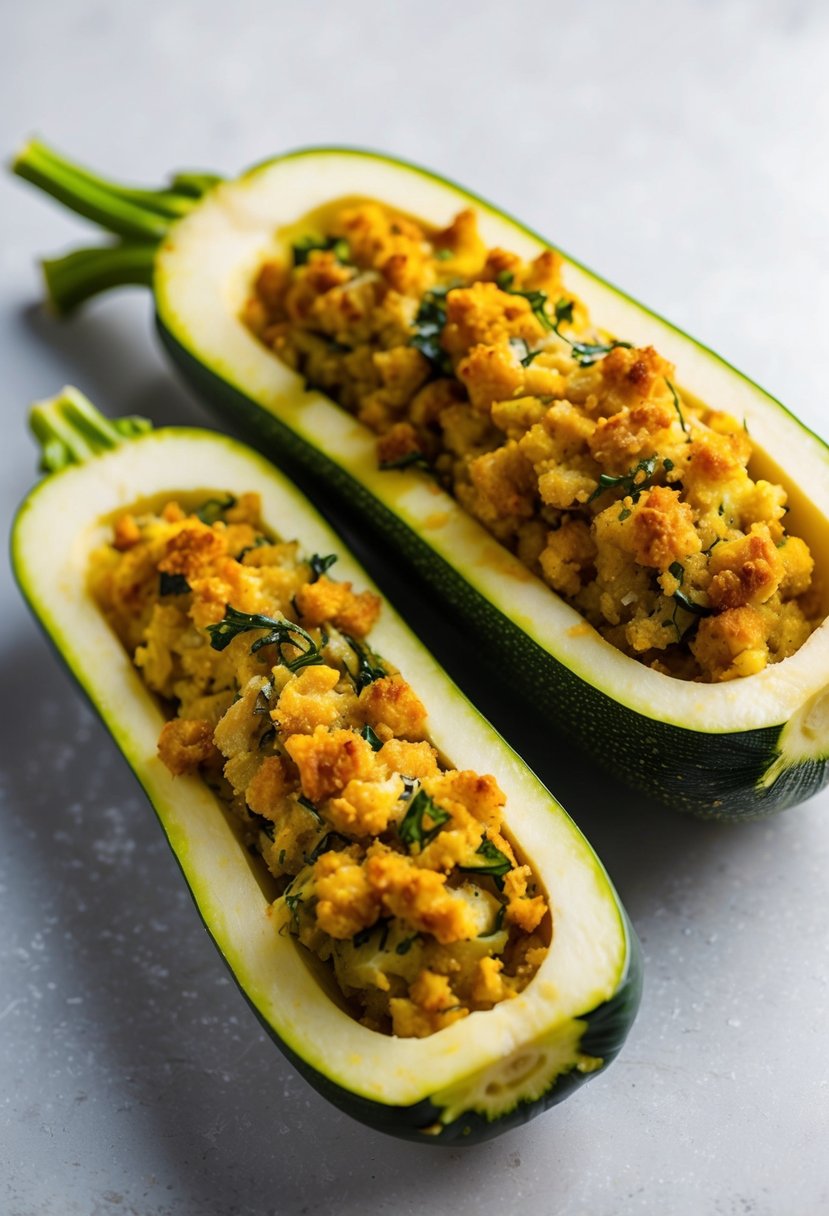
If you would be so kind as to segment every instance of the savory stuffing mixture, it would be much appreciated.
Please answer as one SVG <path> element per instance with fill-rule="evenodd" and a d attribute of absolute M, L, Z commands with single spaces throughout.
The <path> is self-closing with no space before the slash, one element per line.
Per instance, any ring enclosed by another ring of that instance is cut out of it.
<path fill-rule="evenodd" d="M 749 675 L 796 652 L 820 620 L 811 554 L 803 540 L 785 531 L 786 494 L 782 487 L 748 475 L 752 441 L 740 420 L 687 399 L 676 386 L 674 367 L 650 347 L 637 349 L 594 328 L 582 304 L 562 282 L 560 256 L 550 248 L 528 263 L 506 249 L 485 247 L 472 210 L 464 210 L 446 230 L 433 230 L 372 201 L 331 204 L 322 223 L 293 246 L 292 264 L 270 260 L 261 268 L 244 319 L 275 353 L 379 434 L 378 459 L 384 470 L 415 466 L 428 471 L 477 519 L 620 650 L 663 673 L 708 683 Z"/>
<path fill-rule="evenodd" d="M 378 597 L 328 575 L 335 555 L 301 557 L 297 542 L 277 542 L 262 528 L 258 495 L 209 499 L 191 513 L 172 501 L 160 512 L 125 513 L 116 520 L 112 540 L 93 555 L 90 589 L 148 685 L 172 711 L 157 742 L 160 758 L 174 775 L 201 773 L 234 813 L 248 846 L 260 853 L 282 892 L 272 908 L 288 917 L 289 932 L 330 967 L 354 1015 L 372 1029 L 401 1036 L 426 1036 L 478 1010 L 487 1010 L 520 992 L 532 978 L 548 949 L 551 929 L 548 905 L 529 866 L 520 863 L 502 828 L 505 798 L 494 777 L 447 766 L 430 741 L 426 712 L 414 689 L 366 640 L 381 610 Z"/>

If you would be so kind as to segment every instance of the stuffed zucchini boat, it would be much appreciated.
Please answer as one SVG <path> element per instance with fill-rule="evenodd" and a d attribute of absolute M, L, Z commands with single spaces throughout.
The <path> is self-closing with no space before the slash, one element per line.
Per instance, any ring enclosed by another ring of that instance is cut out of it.
<path fill-rule="evenodd" d="M 672 805 L 717 818 L 748 817 L 799 803 L 827 782 L 829 746 L 829 449 L 773 400 L 726 364 L 487 204 L 417 168 L 367 153 L 322 149 L 291 154 L 257 167 L 232 183 L 186 176 L 159 193 L 113 187 L 33 143 L 20 154 L 15 170 L 122 237 L 118 244 L 45 263 L 51 298 L 63 310 L 120 281 L 153 283 L 161 335 L 179 366 L 209 402 L 268 455 L 325 483 L 400 551 L 485 645 L 494 639 L 531 703 L 588 746 L 618 777 Z"/>
<path fill-rule="evenodd" d="M 642 983 L 638 942 L 602 866 L 563 809 L 455 687 L 419 642 L 367 584 L 366 576 L 298 490 L 255 452 L 212 432 L 172 428 L 153 431 L 141 419 L 106 420 L 74 389 L 32 411 L 48 477 L 24 500 L 13 529 L 12 550 L 15 575 L 32 610 L 106 724 L 144 788 L 161 822 L 206 927 L 262 1025 L 303 1075 L 334 1104 L 376 1129 L 429 1143 L 476 1142 L 529 1119 L 607 1065 L 621 1048 L 638 1006 Z"/>

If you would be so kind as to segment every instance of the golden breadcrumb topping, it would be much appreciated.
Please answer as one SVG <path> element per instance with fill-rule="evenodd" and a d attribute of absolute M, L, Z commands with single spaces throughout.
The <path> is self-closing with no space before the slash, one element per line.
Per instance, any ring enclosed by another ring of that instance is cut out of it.
<path fill-rule="evenodd" d="M 618 649 L 661 672 L 691 680 L 720 681 L 751 674 L 796 652 L 820 620 L 811 554 L 803 540 L 785 531 L 786 494 L 782 487 L 750 476 L 751 439 L 740 421 L 724 412 L 703 408 L 676 388 L 674 367 L 651 347 L 637 348 L 594 327 L 584 306 L 562 281 L 562 259 L 550 248 L 528 263 L 506 249 L 485 248 L 472 210 L 462 211 L 447 229 L 436 230 L 372 201 L 331 204 L 324 222 L 293 246 L 292 264 L 269 260 L 261 269 L 245 311 L 245 321 L 278 356 L 377 432 L 380 467 L 426 469 L 479 521 Z"/>
<path fill-rule="evenodd" d="M 150 688 L 172 712 L 158 739 L 158 756 L 174 776 L 199 774 L 219 793 L 249 847 L 261 854 L 281 893 L 272 906 L 274 918 L 330 968 L 356 1016 L 372 1029 L 401 1036 L 424 1036 L 516 995 L 528 984 L 547 951 L 551 929 L 548 905 L 530 866 L 520 863 L 503 829 L 505 797 L 492 776 L 454 769 L 442 760 L 429 738 L 427 713 L 413 686 L 366 641 L 381 609 L 379 597 L 329 575 L 335 555 L 301 556 L 297 543 L 278 542 L 262 528 L 258 496 L 210 498 L 191 511 L 172 501 L 160 511 L 125 513 L 115 521 L 111 541 L 95 553 L 89 577 L 93 594 Z"/>

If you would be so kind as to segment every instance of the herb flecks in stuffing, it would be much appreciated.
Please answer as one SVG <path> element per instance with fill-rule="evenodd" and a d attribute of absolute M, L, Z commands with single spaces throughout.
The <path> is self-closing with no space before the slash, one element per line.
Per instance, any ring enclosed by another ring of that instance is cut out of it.
<path fill-rule="evenodd" d="M 272 906 L 273 932 L 288 932 L 330 968 L 355 1016 L 375 1031 L 423 1037 L 516 995 L 529 983 L 545 956 L 549 939 L 548 905 L 529 866 L 521 864 L 503 830 L 504 798 L 493 777 L 445 767 L 429 738 L 426 708 L 407 679 L 373 649 L 370 636 L 381 606 L 376 595 L 331 578 L 334 554 L 303 556 L 297 544 L 277 541 L 262 528 L 256 495 L 209 498 L 190 514 L 173 501 L 159 513 L 125 514 L 115 524 L 113 542 L 96 553 L 90 578 L 94 594 L 151 689 L 171 711 L 158 741 L 159 758 L 176 777 L 203 778 L 237 818 L 245 846 L 262 857 L 280 894 Z"/>
<path fill-rule="evenodd" d="M 266 262 L 258 277 L 244 317 L 273 351 L 378 434 L 378 465 L 382 470 L 426 471 L 474 517 L 617 648 L 662 673 L 690 680 L 725 681 L 753 673 L 796 652 L 820 619 L 808 546 L 785 530 L 786 495 L 782 487 L 754 477 L 747 471 L 753 443 L 741 420 L 699 403 L 676 387 L 676 369 L 652 347 L 642 347 L 595 327 L 583 303 L 567 286 L 561 257 L 548 248 L 529 261 L 506 249 L 485 247 L 472 209 L 461 212 L 447 228 L 436 229 L 371 202 L 331 208 L 330 222 L 304 258 Z M 339 241 L 348 243 L 347 266 L 334 252 Z M 684 571 L 680 589 L 670 570 L 677 562 Z"/>

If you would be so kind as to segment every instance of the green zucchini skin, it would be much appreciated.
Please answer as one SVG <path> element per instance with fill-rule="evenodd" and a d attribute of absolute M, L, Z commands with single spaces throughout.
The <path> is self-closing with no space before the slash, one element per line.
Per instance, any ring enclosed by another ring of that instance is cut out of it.
<path fill-rule="evenodd" d="M 598 995 L 585 998 L 593 1006 L 569 1015 L 560 1023 L 549 1023 L 540 1031 L 538 1058 L 544 1063 L 545 1035 L 565 1030 L 567 1057 L 552 1055 L 555 1071 L 544 1069 L 541 1082 L 528 1095 L 522 1073 L 514 1080 L 506 1076 L 506 1094 L 516 1094 L 514 1106 L 505 1100 L 496 1113 L 487 1115 L 478 1076 L 489 1077 L 492 1073 L 464 1073 L 463 1068 L 442 1094 L 436 1083 L 434 1099 L 425 1098 L 408 1105 L 386 1103 L 362 1095 L 360 1070 L 353 1071 L 355 1090 L 343 1087 L 326 1074 L 325 1065 L 331 1054 L 331 1043 L 328 1039 L 328 1057 L 318 1041 L 306 1060 L 278 1030 L 279 1016 L 267 1015 L 269 1004 L 264 996 L 257 1005 L 255 983 L 247 986 L 232 964 L 234 940 L 220 920 L 212 920 L 209 903 L 204 904 L 204 885 L 210 886 L 210 872 L 193 868 L 191 840 L 174 825 L 164 802 L 172 797 L 156 785 L 149 754 L 154 755 L 154 742 L 134 745 L 134 732 L 129 731 L 130 718 L 122 704 L 111 701 L 112 655 L 96 673 L 88 670 L 87 663 L 103 642 L 96 623 L 90 640 L 78 643 L 71 631 L 63 636 L 59 622 L 67 608 L 54 615 L 56 571 L 63 571 L 63 556 L 51 568 L 48 557 L 44 559 L 37 544 L 55 515 L 55 502 L 65 505 L 68 497 L 46 498 L 49 513 L 37 515 L 38 489 L 20 507 L 12 536 L 12 570 L 22 594 L 61 663 L 66 667 L 113 737 L 153 806 L 204 926 L 214 942 L 232 977 L 265 1031 L 291 1063 L 317 1091 L 344 1112 L 376 1130 L 423 1144 L 474 1144 L 496 1136 L 528 1120 L 562 1100 L 582 1082 L 605 1068 L 618 1055 L 636 1016 L 642 989 L 642 957 L 638 941 L 626 913 L 592 854 L 589 866 L 597 868 L 614 924 L 612 941 L 618 949 L 618 969 Z M 162 473 L 164 493 L 170 492 L 169 476 L 175 479 L 182 467 L 188 467 L 197 486 L 205 472 L 201 451 L 174 449 L 176 462 L 173 474 Z M 123 462 L 112 471 L 106 486 L 121 486 L 135 476 L 137 498 L 141 479 Z M 255 474 L 265 468 L 268 482 L 286 484 L 283 478 L 250 451 L 245 458 Z M 230 439 L 193 431 L 203 451 L 205 440 L 222 451 L 241 448 Z M 106 424 L 92 436 L 97 440 L 104 431 L 104 447 L 120 446 L 124 432 Z M 388 1036 L 389 1050 L 377 1075 L 384 1076 L 399 1063 L 394 1054 L 394 1036 Z M 534 1052 L 536 1040 L 516 1039 L 506 1054 Z M 230 868 L 247 870 L 250 862 L 241 844 Z M 495 730 L 485 724 L 487 749 L 504 747 Z M 81 453 L 90 436 L 89 424 L 98 425 L 89 408 L 82 420 L 88 426 L 81 436 Z M 315 512 L 304 502 L 294 524 L 308 523 Z M 158 438 L 144 433 L 129 440 L 129 448 L 137 448 Z M 457 694 L 444 672 L 439 675 L 441 695 Z M 74 583 L 82 587 L 82 579 L 73 574 L 67 596 L 71 607 Z M 66 554 L 73 546 L 56 540 L 56 553 Z M 287 982 L 283 965 L 277 973 L 280 992 Z M 92 521 L 81 506 L 76 517 L 87 525 Z M 186 792 L 171 795 L 178 806 L 186 802 Z M 475 1095 L 465 1110 L 471 1076 Z M 76 512 L 70 509 L 70 535 L 74 535 Z M 343 560 L 350 556 L 344 543 L 336 548 Z M 170 431 L 172 444 L 187 432 Z M 549 795 L 550 810 L 565 817 Z M 202 835 L 204 819 L 198 818 L 197 835 Z M 85 463 L 91 458 L 83 453 L 74 463 Z M 76 571 L 78 559 L 70 556 L 66 559 Z M 58 472 L 48 482 L 59 482 L 65 474 Z M 38 571 L 50 570 L 44 590 L 44 579 Z M 58 421 L 73 423 L 70 417 L 58 415 Z M 452 1091 L 459 1085 L 463 1103 Z M 288 987 L 285 999 L 290 1003 L 292 989 Z M 77 394 L 68 402 L 77 408 Z M 101 631 L 109 635 L 104 622 L 100 621 Z M 329 532 L 326 543 L 337 541 Z M 494 1068 L 502 1068 L 496 1054 Z M 67 436 L 66 428 L 59 433 L 62 440 Z M 150 739 L 158 736 L 155 724 Z M 159 454 L 152 456 L 154 470 Z M 417 646 L 409 633 L 409 645 Z M 300 497 L 292 489 L 293 501 Z M 208 480 L 213 484 L 215 470 Z M 86 504 L 82 494 L 78 502 Z"/>
<path fill-rule="evenodd" d="M 293 1052 L 278 1038 L 252 1002 L 242 991 L 262 1027 L 275 1041 L 284 1055 L 319 1093 L 339 1109 L 372 1129 L 407 1141 L 451 1148 L 480 1144 L 521 1126 L 563 1101 L 595 1074 L 572 1069 L 559 1075 L 551 1087 L 536 1101 L 521 1101 L 509 1112 L 492 1121 L 475 1111 L 467 1111 L 447 1125 L 439 1125 L 440 1107 L 428 1100 L 409 1107 L 382 1105 L 343 1089 L 315 1070 Z M 640 1004 L 643 988 L 643 963 L 641 946 L 625 912 L 624 921 L 629 943 L 627 969 L 613 997 L 581 1016 L 585 1026 L 579 1050 L 602 1059 L 602 1073 L 619 1054 L 631 1028 Z M 441 1127 L 436 1134 L 425 1129 Z"/>
<path fill-rule="evenodd" d="M 694 731 L 639 714 L 581 679 L 499 611 L 420 536 L 338 464 L 297 436 L 289 427 L 196 359 L 157 315 L 156 326 L 162 343 L 184 379 L 221 420 L 290 474 L 312 495 L 315 485 L 333 493 L 339 509 L 371 532 L 375 545 L 400 555 L 448 610 L 462 617 L 485 662 L 492 640 L 498 638 L 498 668 L 509 670 L 511 681 L 532 708 L 547 715 L 564 735 L 595 755 L 615 778 L 669 807 L 709 819 L 748 820 L 797 805 L 818 792 L 829 782 L 829 759 L 804 761 L 788 767 L 768 789 L 760 783 L 777 753 L 776 745 L 785 724 L 756 730 L 715 734 Z M 382 583 L 382 568 L 374 572 Z"/>
<path fill-rule="evenodd" d="M 491 1120 L 471 1109 L 444 1126 L 440 1122 L 441 1108 L 427 1099 L 411 1106 L 395 1106 L 378 1103 L 338 1086 L 294 1051 L 281 1038 L 248 993 L 225 956 L 222 946 L 204 915 L 173 843 L 167 840 L 200 919 L 233 980 L 263 1030 L 287 1060 L 312 1088 L 339 1110 L 373 1130 L 420 1145 L 454 1148 L 477 1145 L 521 1126 L 563 1101 L 595 1075 L 606 1070 L 620 1053 L 635 1020 L 643 992 L 644 968 L 641 944 L 625 909 L 619 906 L 627 943 L 626 969 L 613 996 L 578 1018 L 585 1024 L 578 1050 L 603 1061 L 595 1072 L 582 1072 L 575 1068 L 559 1074 L 547 1092 L 534 1101 L 521 1101 L 509 1112 Z M 109 729 L 107 718 L 39 615 L 37 606 L 28 594 L 24 578 L 13 561 L 14 579 L 54 656 L 70 677 L 105 728 Z M 163 821 L 145 788 L 150 803 L 163 829 Z M 122 750 L 123 757 L 131 767 L 129 757 Z"/>
<path fill-rule="evenodd" d="M 693 725 L 666 721 L 640 697 L 637 709 L 600 687 L 602 673 L 594 667 L 576 674 L 478 591 L 412 527 L 338 463 L 277 418 L 252 395 L 209 365 L 211 352 L 204 350 L 202 363 L 188 346 L 188 332 L 172 317 L 165 321 L 161 260 L 157 257 L 154 281 L 160 337 L 173 362 L 206 404 L 236 432 L 290 473 L 335 518 L 353 521 L 355 529 L 373 540 L 376 552 L 393 551 L 440 605 L 462 616 L 467 636 L 478 645 L 482 666 L 488 666 L 492 685 L 501 681 L 506 659 L 511 681 L 530 714 L 540 714 L 624 783 L 671 808 L 729 821 L 750 819 L 793 806 L 816 794 L 829 780 L 829 687 L 810 717 L 810 703 L 773 709 L 758 727 L 736 730 L 722 723 L 708 727 L 703 714 L 696 714 Z M 167 227 L 200 206 L 201 191 L 211 191 L 215 178 L 180 192 L 170 213 L 170 193 L 137 192 L 97 180 L 96 207 L 102 189 L 113 196 L 101 215 L 84 192 L 89 175 L 41 148 L 21 152 L 15 171 L 122 238 L 124 254 L 138 255 L 157 247 L 159 214 L 168 216 Z M 239 183 L 283 162 L 335 155 L 378 163 L 450 188 L 461 202 L 482 207 L 535 240 L 538 236 L 463 187 L 402 160 L 356 149 L 306 148 L 265 160 L 241 176 Z M 70 256 L 45 265 L 52 300 L 60 312 L 115 284 L 101 271 L 76 278 Z M 772 400 L 733 367 L 570 258 L 570 265 L 666 334 L 670 333 L 732 377 L 734 389 L 747 389 L 768 402 Z M 829 447 L 778 402 L 771 403 L 804 440 L 803 458 L 810 454 L 813 481 L 829 471 Z M 124 214 L 125 199 L 131 215 L 136 198 L 142 205 L 142 223 L 148 231 L 136 234 Z M 518 743 L 521 725 L 504 722 L 504 733 Z M 498 718 L 498 703 L 477 697 L 490 717 Z M 383 584 L 382 568 L 372 565 L 376 578 Z M 497 667 L 487 656 L 497 651 Z"/>

